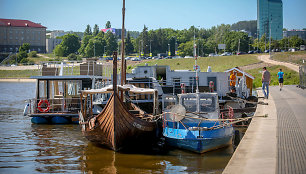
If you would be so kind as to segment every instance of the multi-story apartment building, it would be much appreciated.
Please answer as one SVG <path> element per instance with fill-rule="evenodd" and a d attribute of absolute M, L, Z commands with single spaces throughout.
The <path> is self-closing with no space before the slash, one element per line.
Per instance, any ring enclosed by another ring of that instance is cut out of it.
<path fill-rule="evenodd" d="M 20 46 L 24 43 L 29 43 L 30 45 L 30 51 L 36 51 L 40 53 L 42 53 L 46 52 L 46 27 L 45 27 L 40 24 L 32 22 L 28 20 L 6 19 L 0 19 L 0 52 L 17 52 Z"/>
<path fill-rule="evenodd" d="M 306 30 L 289 30 L 287 31 L 283 31 L 283 37 L 286 37 L 284 38 L 288 37 L 297 36 L 302 39 L 305 40 L 306 40 Z"/>
<path fill-rule="evenodd" d="M 257 27 L 259 35 L 259 39 L 260 38 L 264 35 L 266 35 L 266 38 L 270 38 L 270 35 L 273 40 L 278 40 L 282 39 L 283 35 L 283 5 L 282 0 L 257 0 Z"/>

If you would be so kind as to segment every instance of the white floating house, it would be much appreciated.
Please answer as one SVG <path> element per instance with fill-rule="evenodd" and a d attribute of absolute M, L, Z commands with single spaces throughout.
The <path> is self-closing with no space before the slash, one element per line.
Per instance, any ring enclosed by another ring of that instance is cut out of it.
<path fill-rule="evenodd" d="M 135 85 L 140 87 L 144 87 L 157 88 L 159 91 L 159 95 L 170 93 L 168 94 L 176 94 L 181 93 L 182 89 L 186 93 L 196 92 L 196 72 L 188 70 L 171 70 L 169 66 L 165 65 L 161 65 L 149 66 L 139 66 L 132 70 L 133 73 L 127 74 L 127 81 Z M 209 92 L 209 85 L 212 80 L 214 87 L 213 85 L 214 92 L 218 93 L 219 96 L 225 96 L 228 91 L 229 93 L 229 78 L 230 72 L 202 72 L 198 71 L 199 82 L 198 87 L 199 85 L 199 92 Z M 145 86 L 145 82 L 150 83 Z M 142 84 L 138 86 L 137 83 Z"/>

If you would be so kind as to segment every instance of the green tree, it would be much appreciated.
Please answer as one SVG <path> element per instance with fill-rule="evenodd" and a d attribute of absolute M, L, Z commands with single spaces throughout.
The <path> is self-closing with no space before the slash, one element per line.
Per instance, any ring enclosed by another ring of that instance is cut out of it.
<path fill-rule="evenodd" d="M 181 43 L 178 47 L 179 53 L 180 51 L 180 56 L 184 57 L 185 56 L 193 56 L 193 41 L 188 41 L 185 43 Z"/>
<path fill-rule="evenodd" d="M 59 57 L 63 57 L 64 55 L 65 49 L 60 43 L 59 46 L 58 44 L 54 50 L 55 55 Z"/>
<path fill-rule="evenodd" d="M 26 63 L 27 62 L 27 58 L 28 56 L 26 52 L 27 51 L 19 51 L 19 53 L 17 53 L 17 64 L 18 62 L 22 63 Z"/>
<path fill-rule="evenodd" d="M 304 44 L 304 41 L 300 38 L 297 36 L 293 36 L 289 38 L 289 43 L 290 47 L 297 48 L 301 47 L 299 46 L 302 45 Z"/>
<path fill-rule="evenodd" d="M 84 37 L 87 35 L 92 35 L 92 31 L 90 25 L 88 24 L 84 32 Z"/>
<path fill-rule="evenodd" d="M 104 38 L 99 37 L 95 37 L 95 38 L 90 39 L 85 49 L 85 57 L 102 56 L 103 56 L 104 52 L 104 46 L 106 46 L 106 40 L 105 42 Z"/>
<path fill-rule="evenodd" d="M 73 34 L 66 34 L 65 36 L 64 34 L 62 41 L 60 45 L 62 45 L 64 49 L 64 56 L 68 56 L 71 53 L 76 53 L 80 47 L 79 37 L 77 35 Z"/>
<path fill-rule="evenodd" d="M 96 36 L 99 32 L 99 28 L 97 24 L 95 24 L 93 30 L 93 36 Z"/>
<path fill-rule="evenodd" d="M 19 47 L 19 52 L 17 54 L 17 60 L 16 65 L 18 62 L 23 63 L 27 63 L 28 61 L 27 59 L 28 55 L 27 53 L 30 48 L 30 44 L 28 43 L 24 43 L 23 45 Z"/>
<path fill-rule="evenodd" d="M 125 49 L 126 55 L 128 55 L 132 53 L 133 53 L 134 49 L 133 42 L 132 44 L 131 38 L 129 33 L 128 31 L 127 36 L 125 40 Z"/>
<path fill-rule="evenodd" d="M 111 28 L 111 22 L 109 21 L 107 21 L 105 27 L 106 28 Z"/>
<path fill-rule="evenodd" d="M 87 43 L 88 44 L 90 39 L 94 37 L 91 35 L 85 35 L 82 40 L 81 45 L 81 46 L 78 51 L 81 55 L 85 56 L 85 48 L 87 47 Z"/>
<path fill-rule="evenodd" d="M 24 52 L 28 52 L 30 48 L 30 44 L 28 43 L 23 43 L 22 46 L 19 47 L 19 52 L 26 51 Z"/>
<path fill-rule="evenodd" d="M 104 36 L 105 42 L 106 40 L 106 54 L 108 55 L 112 55 L 113 51 L 116 51 L 117 49 L 118 44 L 117 43 L 117 39 L 113 33 L 109 31 L 110 32 L 107 32 Z"/>

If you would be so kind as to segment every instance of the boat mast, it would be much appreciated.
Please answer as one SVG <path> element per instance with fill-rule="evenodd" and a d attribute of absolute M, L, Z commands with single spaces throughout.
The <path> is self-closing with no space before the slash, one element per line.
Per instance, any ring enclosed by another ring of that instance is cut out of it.
<path fill-rule="evenodd" d="M 193 42 L 194 48 L 194 52 L 195 64 L 195 68 L 194 68 L 196 72 L 196 93 L 199 93 L 198 84 L 198 72 L 197 57 L 196 50 L 195 35 L 195 26 L 194 29 L 194 38 Z"/>
<path fill-rule="evenodd" d="M 117 53 L 115 50 L 113 53 L 113 90 L 115 94 L 117 91 Z"/>
<path fill-rule="evenodd" d="M 121 44 L 121 64 L 122 62 L 121 67 L 122 71 L 121 72 L 121 85 L 124 85 L 126 82 L 126 62 L 124 57 L 125 51 L 125 40 L 124 42 L 125 36 L 124 38 L 125 30 L 125 25 L 124 27 L 125 21 L 125 0 L 123 0 L 122 17 L 122 24 L 121 39 L 122 43 Z"/>

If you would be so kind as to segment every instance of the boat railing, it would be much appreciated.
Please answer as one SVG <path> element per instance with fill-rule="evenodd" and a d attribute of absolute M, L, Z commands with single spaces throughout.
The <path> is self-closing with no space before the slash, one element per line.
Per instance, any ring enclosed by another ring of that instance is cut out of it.
<path fill-rule="evenodd" d="M 108 62 L 102 61 L 88 61 L 84 62 L 80 61 L 62 61 L 64 62 L 58 61 L 49 61 L 47 62 L 43 62 L 42 61 L 40 65 L 37 65 L 38 71 L 38 75 L 45 76 L 62 76 L 83 75 L 89 75 L 96 76 L 111 77 L 112 71 L 112 64 Z"/>
<path fill-rule="evenodd" d="M 77 114 L 81 107 L 80 104 L 80 98 L 78 97 L 73 97 L 71 98 L 62 98 L 42 99 L 31 99 L 27 102 L 29 102 L 29 114 L 37 114 L 42 113 L 46 114 L 59 113 L 66 113 Z"/>

